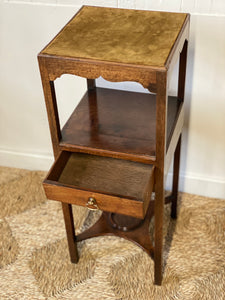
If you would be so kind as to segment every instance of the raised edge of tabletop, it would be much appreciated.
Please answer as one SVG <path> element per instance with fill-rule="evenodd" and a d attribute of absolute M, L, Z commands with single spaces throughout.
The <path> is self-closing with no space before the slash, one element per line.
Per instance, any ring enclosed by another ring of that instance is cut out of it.
<path fill-rule="evenodd" d="M 183 25 L 179 34 L 173 46 L 167 59 L 165 64 L 165 68 L 168 70 L 172 69 L 177 60 L 185 42 L 185 40 L 188 40 L 189 38 L 190 17 L 190 15 L 188 12 L 187 15 L 184 21 Z"/>

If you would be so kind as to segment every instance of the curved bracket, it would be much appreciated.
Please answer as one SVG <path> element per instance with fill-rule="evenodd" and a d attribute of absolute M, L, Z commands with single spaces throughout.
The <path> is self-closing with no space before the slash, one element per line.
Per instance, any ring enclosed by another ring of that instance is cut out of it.
<path fill-rule="evenodd" d="M 156 84 L 150 84 L 147 89 L 148 89 L 150 93 L 156 93 L 157 91 Z"/>
<path fill-rule="evenodd" d="M 56 57 L 48 56 L 39 56 L 39 59 L 44 60 L 45 65 L 48 71 L 50 81 L 53 81 L 64 74 L 70 74 L 90 79 L 95 79 L 101 77 L 108 81 L 113 82 L 118 82 L 131 81 L 140 83 L 143 87 L 148 89 L 152 92 L 156 91 L 154 87 L 156 84 L 156 69 L 151 68 L 144 66 L 128 65 L 102 61 L 78 60 L 67 58 Z"/>
<path fill-rule="evenodd" d="M 99 220 L 93 225 L 87 229 L 83 232 L 76 236 L 76 243 L 93 237 L 109 235 L 117 236 L 128 240 L 134 243 L 145 251 L 150 257 L 154 258 L 154 247 L 151 240 L 149 232 L 149 225 L 152 218 L 154 214 L 154 203 L 150 202 L 148 210 L 144 219 L 137 228 L 129 231 L 123 231 L 116 229 L 111 226 L 109 220 L 111 214 L 107 212 L 103 212 Z"/>

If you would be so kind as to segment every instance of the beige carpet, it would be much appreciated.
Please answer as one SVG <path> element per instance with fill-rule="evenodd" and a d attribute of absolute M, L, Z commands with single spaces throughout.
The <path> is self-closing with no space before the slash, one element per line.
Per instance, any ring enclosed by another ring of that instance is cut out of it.
<path fill-rule="evenodd" d="M 217 300 L 225 299 L 225 200 L 212 199 L 185 194 L 180 195 L 179 208 L 179 214 L 177 222 L 171 221 L 169 217 L 169 206 L 165 210 L 165 247 L 164 254 L 165 258 L 164 279 L 161 287 L 153 286 L 153 262 L 141 249 L 130 242 L 116 237 L 103 237 L 93 238 L 79 244 L 80 260 L 77 265 L 70 264 L 60 203 L 46 200 L 40 183 L 45 173 L 5 168 L 1 167 L 0 172 L 0 299 L 94 299 L 154 299 L 158 300 L 167 299 L 213 299 Z M 75 221 L 79 232 L 97 220 L 99 213 L 90 213 L 85 208 L 74 207 Z M 153 224 L 151 224 L 149 233 L 153 233 Z"/>

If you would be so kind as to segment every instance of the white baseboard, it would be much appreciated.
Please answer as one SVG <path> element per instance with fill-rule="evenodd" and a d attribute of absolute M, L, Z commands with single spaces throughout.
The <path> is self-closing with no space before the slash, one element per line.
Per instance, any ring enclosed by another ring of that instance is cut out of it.
<path fill-rule="evenodd" d="M 0 166 L 4 166 L 18 168 L 33 170 L 42 170 L 46 171 L 49 170 L 49 169 L 52 164 L 54 160 L 53 155 L 49 154 L 46 155 L 42 154 L 34 154 L 15 151 L 0 149 Z"/>
<path fill-rule="evenodd" d="M 181 172 L 179 180 L 179 190 L 185 192 L 209 197 L 225 199 L 225 179 L 217 179 L 200 175 L 197 176 L 194 174 L 183 173 Z M 45 155 L 41 154 L 37 154 L 25 153 L 8 150 L 0 149 L 0 166 L 3 166 L 19 168 L 33 170 L 43 170 L 48 171 L 54 160 L 53 155 L 49 154 Z M 168 173 L 166 187 L 169 191 L 171 189 L 172 181 L 172 173 Z"/>
<path fill-rule="evenodd" d="M 204 175 L 198 175 L 187 173 L 182 173 L 181 171 L 179 179 L 179 190 L 183 192 L 215 198 L 225 199 L 225 179 L 216 178 L 203 176 Z M 168 173 L 166 187 L 169 190 L 171 190 L 172 182 L 172 173 Z"/>

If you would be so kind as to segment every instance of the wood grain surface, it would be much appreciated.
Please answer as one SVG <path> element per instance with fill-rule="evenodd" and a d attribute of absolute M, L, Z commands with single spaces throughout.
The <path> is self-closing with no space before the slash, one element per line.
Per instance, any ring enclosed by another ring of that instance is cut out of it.
<path fill-rule="evenodd" d="M 156 135 L 156 96 L 151 94 L 123 91 L 101 88 L 97 88 L 86 93 L 74 111 L 62 130 L 62 138 L 60 142 L 60 146 L 61 150 L 80 151 L 92 154 L 98 154 L 107 156 L 116 157 L 149 163 L 152 163 L 155 159 Z M 178 111 L 179 113 L 180 102 L 176 97 L 169 97 L 168 101 L 167 142 L 168 146 L 174 129 Z"/>
<path fill-rule="evenodd" d="M 151 196 L 154 180 L 154 168 L 152 165 L 112 158 L 98 156 L 80 153 L 76 153 L 62 152 L 50 171 L 44 183 L 45 191 L 49 199 L 61 201 L 67 203 L 86 206 L 89 198 L 93 197 L 96 199 L 99 209 L 141 218 L 145 216 Z"/>
<path fill-rule="evenodd" d="M 130 10 L 118 9 L 102 7 L 84 6 L 42 52 L 43 54 L 52 55 L 58 55 L 66 57 L 91 59 L 133 64 L 161 67 L 165 65 L 166 60 L 177 38 L 187 16 L 187 13 L 175 13 L 152 11 Z"/>

